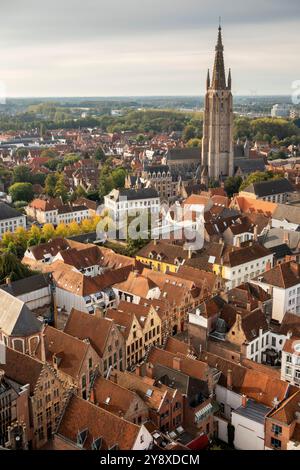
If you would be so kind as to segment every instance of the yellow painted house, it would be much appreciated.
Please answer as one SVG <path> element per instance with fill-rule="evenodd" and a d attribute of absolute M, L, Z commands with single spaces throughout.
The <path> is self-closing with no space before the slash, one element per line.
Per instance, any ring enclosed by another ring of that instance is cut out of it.
<path fill-rule="evenodd" d="M 183 265 L 186 259 L 190 258 L 191 254 L 188 250 L 184 250 L 182 246 L 170 244 L 160 240 L 152 240 L 148 245 L 144 247 L 138 252 L 136 256 L 136 260 L 139 261 L 150 269 L 164 273 L 177 273 L 179 267 Z"/>

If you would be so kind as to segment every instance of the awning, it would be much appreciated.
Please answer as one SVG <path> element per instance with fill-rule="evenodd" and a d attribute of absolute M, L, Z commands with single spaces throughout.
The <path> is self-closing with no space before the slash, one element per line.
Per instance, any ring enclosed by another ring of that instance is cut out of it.
<path fill-rule="evenodd" d="M 195 413 L 195 422 L 197 422 L 204 418 L 205 417 L 211 412 L 213 407 L 211 403 L 210 403 Z"/>
<path fill-rule="evenodd" d="M 204 434 L 191 441 L 188 445 L 187 443 L 187 447 L 191 450 L 201 450 L 205 449 L 208 445 L 209 444 L 209 440 L 206 434 Z"/>

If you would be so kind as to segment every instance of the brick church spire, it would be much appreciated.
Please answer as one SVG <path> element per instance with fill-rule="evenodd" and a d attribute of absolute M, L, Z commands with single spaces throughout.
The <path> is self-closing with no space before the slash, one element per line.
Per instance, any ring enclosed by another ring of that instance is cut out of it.
<path fill-rule="evenodd" d="M 215 48 L 215 59 L 212 80 L 211 87 L 216 90 L 222 90 L 226 89 L 225 67 L 224 64 L 224 57 L 223 55 L 224 49 L 222 41 L 222 31 L 221 26 L 219 26 L 218 33 L 218 39 L 217 44 Z"/>
<path fill-rule="evenodd" d="M 204 112 L 203 133 L 201 159 L 201 182 L 206 185 L 211 181 L 221 181 L 225 178 L 233 175 L 234 171 L 233 127 L 233 99 L 231 91 L 232 82 L 231 75 L 231 71 L 229 70 L 227 84 L 225 74 L 224 59 L 223 55 L 224 51 L 222 40 L 222 29 L 219 25 L 218 35 L 218 39 L 216 47 L 214 68 L 211 81 L 209 74 L 207 76 Z"/>

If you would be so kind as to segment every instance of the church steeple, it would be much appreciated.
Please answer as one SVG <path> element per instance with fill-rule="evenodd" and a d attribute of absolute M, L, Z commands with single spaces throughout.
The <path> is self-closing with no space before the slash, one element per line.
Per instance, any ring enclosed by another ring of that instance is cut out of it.
<path fill-rule="evenodd" d="M 208 68 L 207 77 L 207 81 L 206 85 L 207 91 L 210 87 L 210 73 Z"/>
<path fill-rule="evenodd" d="M 228 89 L 231 90 L 232 85 L 231 70 L 232 69 L 229 69 L 228 78 L 228 83 L 227 81 Z"/>
<path fill-rule="evenodd" d="M 231 91 L 231 71 L 229 71 L 228 78 L 225 76 L 224 57 L 223 58 L 224 50 L 222 40 L 222 31 L 221 26 L 219 26 L 217 43 L 216 47 L 214 68 L 211 81 L 208 73 L 206 84 L 207 88 L 204 103 L 203 136 L 202 141 L 201 168 L 202 166 L 201 180 L 206 186 L 209 181 L 218 181 L 222 180 L 226 177 L 233 175 L 234 171 L 233 125 L 233 99 Z"/>
<path fill-rule="evenodd" d="M 211 87 L 216 90 L 225 90 L 226 88 L 225 70 L 223 53 L 224 49 L 222 41 L 222 30 L 220 24 L 218 31 L 218 37 L 217 44 L 215 48 L 215 59 Z"/>

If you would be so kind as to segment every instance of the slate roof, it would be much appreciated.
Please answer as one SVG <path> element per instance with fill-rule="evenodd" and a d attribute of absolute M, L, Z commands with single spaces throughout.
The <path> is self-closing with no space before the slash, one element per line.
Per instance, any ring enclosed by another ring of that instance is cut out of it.
<path fill-rule="evenodd" d="M 252 183 L 242 191 L 252 193 L 260 197 L 279 194 L 286 193 L 294 192 L 294 189 L 291 183 L 287 179 L 283 178 L 284 179 L 275 179 L 267 181 Z"/>
<path fill-rule="evenodd" d="M 201 149 L 199 148 L 173 148 L 175 149 L 170 149 L 167 153 L 167 160 L 169 161 L 184 160 L 198 160 L 200 164 L 200 161 Z"/>
<path fill-rule="evenodd" d="M 250 159 L 244 158 L 246 159 L 240 159 L 235 162 L 236 164 L 236 169 L 240 169 L 244 173 L 251 173 L 257 171 L 265 171 L 265 164 L 263 159 Z"/>
<path fill-rule="evenodd" d="M 10 294 L 16 297 L 28 293 L 36 291 L 40 289 L 45 288 L 49 286 L 49 278 L 47 274 L 37 274 L 20 280 L 14 281 L 9 284 L 4 284 L 0 286 L 0 290 L 1 289 Z"/>
<path fill-rule="evenodd" d="M 257 403 L 253 400 L 248 400 L 246 405 L 245 407 L 241 406 L 233 411 L 233 413 L 234 413 L 249 419 L 249 420 L 254 421 L 258 423 L 263 424 L 265 420 L 266 415 L 271 411 L 271 408 L 267 406 L 260 403 Z"/>
<path fill-rule="evenodd" d="M 42 324 L 22 301 L 5 291 L 0 289 L 0 303 L 1 307 L 0 312 L 0 327 L 7 335 L 24 337 L 32 335 L 41 331 L 43 325 Z"/>
<path fill-rule="evenodd" d="M 121 196 L 123 198 L 127 198 L 128 201 L 137 200 L 149 199 L 153 198 L 157 198 L 159 197 L 157 191 L 153 188 L 145 188 L 134 190 L 136 189 L 129 189 L 124 188 L 117 190 L 113 190 L 109 193 L 108 197 L 111 199 L 115 200 L 116 202 L 120 200 Z"/>
<path fill-rule="evenodd" d="M 262 242 L 266 248 L 272 249 L 272 248 L 283 244 L 287 232 L 283 229 L 277 228 L 272 228 L 260 237 L 261 244 Z M 289 248 L 292 250 L 300 249 L 300 232 L 296 231 L 288 231 L 289 244 Z"/>
<path fill-rule="evenodd" d="M 275 210 L 273 214 L 273 219 L 281 220 L 285 220 L 291 223 L 294 223 L 300 225 L 300 207 L 298 206 L 287 205 L 283 204 L 279 204 Z"/>
<path fill-rule="evenodd" d="M 17 210 L 2 202 L 0 202 L 0 220 L 10 219 L 13 218 L 21 217 L 24 215 L 18 211 Z"/>

